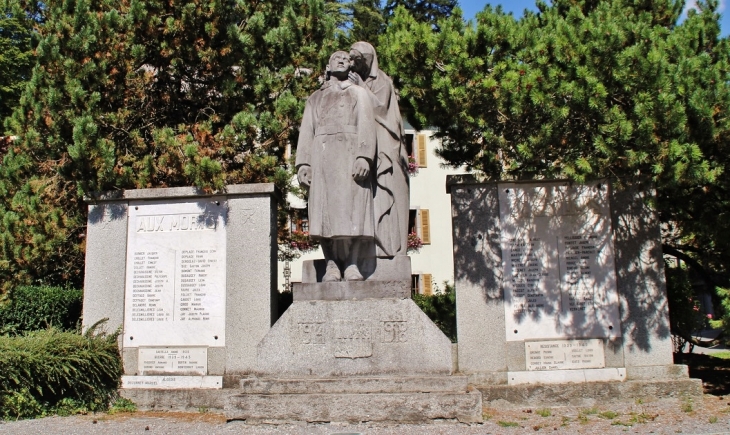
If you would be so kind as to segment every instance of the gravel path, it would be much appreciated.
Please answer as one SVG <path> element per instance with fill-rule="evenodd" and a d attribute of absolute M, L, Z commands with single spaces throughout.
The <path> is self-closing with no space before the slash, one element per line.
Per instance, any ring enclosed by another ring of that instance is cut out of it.
<path fill-rule="evenodd" d="M 168 434 L 172 435 L 195 434 L 308 434 L 325 435 L 456 434 L 511 434 L 544 433 L 575 434 L 730 434 L 730 396 L 720 397 L 707 395 L 701 400 L 692 402 L 678 399 L 665 399 L 641 403 L 622 403 L 589 409 L 572 407 L 497 409 L 484 408 L 485 423 L 469 425 L 451 421 L 438 421 L 428 425 L 371 423 L 351 424 L 343 423 L 268 425 L 250 425 L 240 421 L 226 422 L 224 416 L 214 413 L 183 413 L 141 412 L 110 415 L 104 414 L 66 417 L 54 417 L 13 422 L 0 422 L 0 434 L 57 434 L 61 435 L 82 434 Z"/>

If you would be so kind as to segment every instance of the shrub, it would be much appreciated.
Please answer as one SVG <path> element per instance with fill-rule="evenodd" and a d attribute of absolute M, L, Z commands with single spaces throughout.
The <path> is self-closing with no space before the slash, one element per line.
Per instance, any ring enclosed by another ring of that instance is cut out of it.
<path fill-rule="evenodd" d="M 16 336 L 0 336 L 0 413 L 0 419 L 30 418 L 55 413 L 62 415 L 81 412 L 105 410 L 116 396 L 122 369 L 121 359 L 117 345 L 118 332 L 114 334 L 97 334 L 93 326 L 85 335 L 61 331 L 52 328 Z"/>
<path fill-rule="evenodd" d="M 81 315 L 82 297 L 82 291 L 75 289 L 65 289 L 60 287 L 40 286 L 22 286 L 11 290 L 8 294 L 8 301 L 0 307 L 0 334 L 20 334 L 24 332 L 45 329 L 52 327 L 62 330 L 76 329 Z"/>
<path fill-rule="evenodd" d="M 447 281 L 443 283 L 445 288 L 443 292 L 436 291 L 433 295 L 426 295 L 416 294 L 412 296 L 413 300 L 424 312 L 444 333 L 454 344 L 457 340 L 455 291 L 453 285 L 449 285 Z"/>

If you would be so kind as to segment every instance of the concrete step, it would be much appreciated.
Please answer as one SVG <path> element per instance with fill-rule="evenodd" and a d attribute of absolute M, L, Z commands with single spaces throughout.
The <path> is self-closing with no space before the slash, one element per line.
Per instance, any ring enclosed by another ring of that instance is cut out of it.
<path fill-rule="evenodd" d="M 474 385 L 483 395 L 484 406 L 502 408 L 532 406 L 542 406 L 546 407 L 557 406 L 579 406 L 590 407 L 604 404 L 637 400 L 648 400 L 668 398 L 690 398 L 701 399 L 703 392 L 701 379 L 685 378 L 683 379 L 666 379 L 632 380 L 621 382 L 601 382 L 525 385 Z"/>
<path fill-rule="evenodd" d="M 228 397 L 224 413 L 228 419 L 243 420 L 253 423 L 280 423 L 296 421 L 317 422 L 394 422 L 425 423 L 437 419 L 455 419 L 465 423 L 482 422 L 482 397 L 478 391 L 454 393 L 404 393 L 328 394 L 239 394 Z"/>
<path fill-rule="evenodd" d="M 463 393 L 467 391 L 468 380 L 467 376 L 426 376 L 422 377 L 364 377 L 309 379 L 277 379 L 245 378 L 240 381 L 241 391 L 246 394 L 332 394 L 351 393 L 355 394 L 378 393 L 434 393 L 438 392 Z"/>

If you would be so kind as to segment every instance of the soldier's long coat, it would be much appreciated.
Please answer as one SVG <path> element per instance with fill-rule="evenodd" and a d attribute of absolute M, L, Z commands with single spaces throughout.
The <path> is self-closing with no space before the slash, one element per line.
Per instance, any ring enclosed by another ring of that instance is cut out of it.
<path fill-rule="evenodd" d="M 355 237 L 374 238 L 373 190 L 375 173 L 373 166 L 376 150 L 376 123 L 367 90 L 353 84 L 348 80 L 340 82 L 333 78 L 330 84 L 311 95 L 306 104 L 298 141 L 296 163 L 297 171 L 303 164 L 311 167 L 312 179 L 309 191 L 309 224 L 310 236 L 314 238 L 350 238 Z M 353 166 L 357 158 L 364 158 L 371 168 L 370 176 L 357 183 L 353 178 Z"/>

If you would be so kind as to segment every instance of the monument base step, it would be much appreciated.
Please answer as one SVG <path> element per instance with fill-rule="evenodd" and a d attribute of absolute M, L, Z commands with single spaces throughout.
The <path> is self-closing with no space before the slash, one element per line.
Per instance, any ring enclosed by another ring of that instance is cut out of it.
<path fill-rule="evenodd" d="M 468 387 L 468 376 L 432 376 L 414 377 L 404 376 L 402 377 L 352 377 L 348 378 L 290 379 L 248 378 L 241 379 L 240 384 L 241 391 L 245 394 L 357 394 L 380 393 L 438 393 L 447 392 L 451 393 L 466 392 Z"/>
<path fill-rule="evenodd" d="M 121 396 L 133 401 L 142 410 L 196 411 L 202 409 L 224 413 L 229 420 L 245 420 L 251 423 L 323 422 L 365 422 L 372 421 L 387 422 L 426 423 L 434 420 L 449 419 L 464 422 L 482 422 L 482 393 L 467 386 L 467 376 L 424 376 L 420 377 L 368 377 L 305 379 L 281 379 L 245 378 L 240 381 L 241 388 L 216 390 L 192 389 L 120 389 Z"/>
<path fill-rule="evenodd" d="M 241 393 L 228 398 L 225 414 L 230 419 L 239 419 L 253 422 L 274 423 L 293 421 L 322 422 L 341 421 L 357 422 L 374 421 L 409 422 L 426 422 L 436 419 L 456 419 L 463 422 L 473 422 L 482 421 L 481 394 L 477 391 L 469 392 L 467 376 L 386 376 L 380 377 L 314 378 L 246 378 L 241 380 Z"/>
<path fill-rule="evenodd" d="M 356 393 L 318 394 L 240 394 L 229 397 L 225 409 L 225 414 L 228 419 L 243 420 L 253 423 L 266 423 L 275 424 L 295 421 L 304 422 L 387 422 L 424 423 L 438 419 L 454 419 L 465 423 L 482 422 L 482 397 L 480 391 L 413 393 Z"/>
<path fill-rule="evenodd" d="M 703 395 L 702 380 L 693 378 L 655 379 L 629 380 L 621 382 L 589 382 L 583 383 L 503 385 L 482 385 L 474 386 L 482 393 L 484 406 L 498 408 L 532 406 L 579 406 L 590 407 L 602 404 L 619 402 L 629 400 L 649 400 L 653 399 L 685 397 L 699 398 Z"/>

